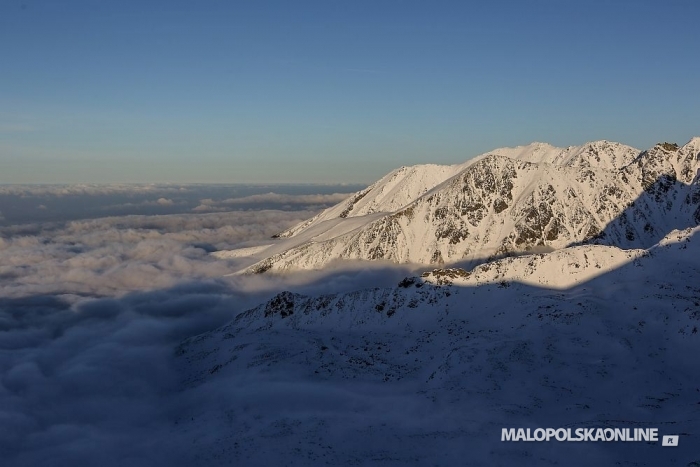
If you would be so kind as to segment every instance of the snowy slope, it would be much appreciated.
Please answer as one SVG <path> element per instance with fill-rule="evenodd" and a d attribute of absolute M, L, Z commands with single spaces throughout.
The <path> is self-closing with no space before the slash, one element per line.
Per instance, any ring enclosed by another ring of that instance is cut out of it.
<path fill-rule="evenodd" d="M 609 246 L 585 245 L 545 254 L 503 259 L 480 267 L 468 275 L 458 271 L 434 271 L 423 278 L 406 278 L 396 287 L 310 297 L 288 292 L 240 315 L 222 328 L 184 341 L 177 351 L 186 384 L 204 394 L 225 380 L 228 393 L 219 395 L 222 410 L 182 414 L 174 429 L 197 433 L 197 462 L 208 465 L 427 465 L 697 465 L 700 365 L 696 357 L 700 349 L 700 227 L 672 232 L 646 251 L 623 251 Z M 661 434 L 681 434 L 679 448 L 663 448 L 657 443 L 501 443 L 502 427 L 658 427 Z"/>
<path fill-rule="evenodd" d="M 633 161 L 639 155 L 639 150 L 622 144 L 603 141 L 598 141 L 579 146 L 573 146 L 566 148 L 558 148 L 545 143 L 533 143 L 529 145 L 512 148 L 499 148 L 471 159 L 463 164 L 445 166 L 430 164 L 403 167 L 391 172 L 367 188 L 350 197 L 337 205 L 327 209 L 318 215 L 279 234 L 280 238 L 291 237 L 309 227 L 330 219 L 362 216 L 378 212 L 392 212 L 397 211 L 438 185 L 462 171 L 467 167 L 490 155 L 501 155 L 522 161 L 581 167 L 592 166 L 613 169 L 621 168 Z"/>
<path fill-rule="evenodd" d="M 353 195 L 337 205 L 327 209 L 316 216 L 279 234 L 278 237 L 282 238 L 291 237 L 308 228 L 329 220 L 363 216 L 379 212 L 392 212 L 401 208 L 460 171 L 461 165 L 445 166 L 430 164 L 406 167 L 402 167 L 391 172 L 367 188 Z"/>
<path fill-rule="evenodd" d="M 377 212 L 376 192 L 382 192 L 382 183 L 389 183 L 388 192 L 397 193 L 394 173 L 353 198 L 350 204 L 357 207 L 357 216 L 341 216 L 350 205 L 342 204 L 322 213 L 326 220 L 313 219 L 295 231 L 296 242 L 279 244 L 277 250 L 248 269 L 251 273 L 321 268 L 338 259 L 387 260 L 399 263 L 441 264 L 494 258 L 537 248 L 561 248 L 583 242 L 592 242 L 627 248 L 648 248 L 671 230 L 696 225 L 700 220 L 700 182 L 695 176 L 699 166 L 700 137 L 679 148 L 665 143 L 636 155 L 631 147 L 601 141 L 574 148 L 560 149 L 538 143 L 525 147 L 497 150 L 459 167 L 458 173 L 431 189 L 410 179 L 411 190 L 403 186 L 399 195 L 381 199 L 392 201 L 382 209 L 395 208 L 415 193 L 426 193 L 388 213 Z M 300 238 L 311 231 L 323 232 L 310 237 Z M 430 183 L 437 181 L 449 171 L 442 171 Z M 436 166 L 422 166 L 421 170 L 432 171 Z M 333 227 L 332 234 L 325 225 Z"/>
<path fill-rule="evenodd" d="M 505 258 L 480 265 L 469 271 L 459 268 L 436 269 L 422 274 L 422 278 L 427 282 L 439 285 L 454 284 L 464 286 L 472 286 L 493 283 L 505 285 L 511 282 L 520 282 L 526 284 L 544 286 L 553 289 L 569 288 L 578 283 L 589 280 L 649 254 L 646 250 L 623 250 L 615 247 L 596 245 L 587 245 L 562 249 L 546 254 L 542 253 L 516 257 Z"/>

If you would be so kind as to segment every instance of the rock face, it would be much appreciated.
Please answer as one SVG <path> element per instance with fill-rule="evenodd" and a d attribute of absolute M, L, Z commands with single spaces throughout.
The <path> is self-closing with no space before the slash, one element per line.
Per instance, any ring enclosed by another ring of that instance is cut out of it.
<path fill-rule="evenodd" d="M 681 229 L 700 224 L 700 182 L 696 176 L 700 161 L 700 138 L 695 138 L 684 146 L 662 143 L 642 152 L 621 144 L 601 141 L 563 149 L 540 143 L 522 147 L 496 150 L 461 165 L 451 166 L 425 165 L 398 169 L 371 186 L 313 218 L 279 235 L 284 238 L 302 237 L 310 232 L 315 234 L 251 266 L 247 273 L 301 269 L 319 269 L 338 259 L 387 260 L 398 263 L 441 264 L 463 261 L 492 259 L 537 249 L 557 249 L 578 244 L 599 244 L 628 248 L 648 248 L 673 229 Z"/>

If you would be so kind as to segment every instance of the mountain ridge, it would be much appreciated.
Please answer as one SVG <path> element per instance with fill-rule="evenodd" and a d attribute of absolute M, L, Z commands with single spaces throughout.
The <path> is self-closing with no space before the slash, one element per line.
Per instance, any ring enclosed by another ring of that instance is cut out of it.
<path fill-rule="evenodd" d="M 545 254 L 502 259 L 476 268 L 471 274 L 442 268 L 423 277 L 408 277 L 392 287 L 371 287 L 343 293 L 307 294 L 284 291 L 258 306 L 239 313 L 223 327 L 183 340 L 174 353 L 186 386 L 206 395 L 217 381 L 223 383 L 232 402 L 223 409 L 188 413 L 177 420 L 177 431 L 207 430 L 206 440 L 212 447 L 202 459 L 207 465 L 266 464 L 277 455 L 291 465 L 308 465 L 309 457 L 332 465 L 347 465 L 371 458 L 373 465 L 459 465 L 468 457 L 476 465 L 493 465 L 494 454 L 512 464 L 533 466 L 548 463 L 566 465 L 614 464 L 663 465 L 675 454 L 681 465 L 693 465 L 697 457 L 697 385 L 700 306 L 699 227 L 673 231 L 649 249 L 625 251 L 605 245 L 581 245 Z M 614 442 L 594 446 L 577 443 L 539 443 L 523 445 L 500 442 L 501 428 L 510 427 L 660 427 L 660 434 L 680 434 L 680 445 L 670 454 L 657 443 L 636 443 L 633 450 Z M 583 273 L 567 284 L 560 279 L 579 270 Z M 457 457 L 446 445 L 465 448 Z"/>
<path fill-rule="evenodd" d="M 695 174 L 699 166 L 700 138 L 694 138 L 683 147 L 664 142 L 640 152 L 628 146 L 603 140 L 563 149 L 540 143 L 513 148 L 497 149 L 455 166 L 422 165 L 397 169 L 366 189 L 279 236 L 291 241 L 265 252 L 271 254 L 246 269 L 246 273 L 278 272 L 297 269 L 320 269 L 339 259 L 388 260 L 396 263 L 429 265 L 503 256 L 543 247 L 556 249 L 587 242 L 593 242 L 628 248 L 648 248 L 673 228 L 683 228 L 700 223 L 700 187 Z"/>

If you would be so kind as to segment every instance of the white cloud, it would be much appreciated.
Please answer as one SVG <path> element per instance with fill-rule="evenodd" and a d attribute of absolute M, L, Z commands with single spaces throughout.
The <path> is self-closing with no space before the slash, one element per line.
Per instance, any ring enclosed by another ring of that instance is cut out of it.
<path fill-rule="evenodd" d="M 31 196 L 56 196 L 81 195 L 112 195 L 117 194 L 140 195 L 152 193 L 181 193 L 190 189 L 185 186 L 162 184 L 83 184 L 61 185 L 28 185 L 20 184 L 18 185 L 0 185 L 0 195 Z"/>
<path fill-rule="evenodd" d="M 324 207 L 336 204 L 351 196 L 347 193 L 319 194 L 305 194 L 301 195 L 283 194 L 268 192 L 270 193 L 251 195 L 238 198 L 230 198 L 222 200 L 205 199 L 201 199 L 199 205 L 192 210 L 196 212 L 219 212 L 227 210 L 233 206 L 250 205 L 263 205 L 308 206 L 310 207 L 315 205 Z"/>
<path fill-rule="evenodd" d="M 208 253 L 213 250 L 247 246 L 258 241 L 268 241 L 271 236 L 313 215 L 315 211 L 247 211 L 214 214 L 114 217 L 70 222 L 63 226 L 49 228 L 45 225 L 22 226 L 21 234 L 17 234 L 17 226 L 0 229 L 0 265 L 0 274 L 14 279 L 0 281 L 0 294 L 6 297 L 39 294 L 66 293 L 96 295 L 114 295 L 136 290 L 169 287 L 180 281 L 220 277 L 237 269 L 236 262 L 215 260 Z"/>
<path fill-rule="evenodd" d="M 232 205 L 239 204 L 262 203 L 297 204 L 335 204 L 348 198 L 349 194 L 345 193 L 321 194 L 314 194 L 294 195 L 269 192 L 269 193 L 246 196 L 246 197 L 226 199 L 218 203 Z"/>
<path fill-rule="evenodd" d="M 316 211 L 247 211 L 215 214 L 113 217 L 60 224 L 0 228 L 0 450 L 6 465 L 28 466 L 33 465 L 194 465 L 203 448 L 193 447 L 190 432 L 178 430 L 180 419 L 195 412 L 206 416 L 224 385 L 188 388 L 173 350 L 182 339 L 213 329 L 290 285 L 278 277 L 220 277 L 237 268 L 235 262 L 217 260 L 206 252 L 211 248 L 225 248 L 271 241 L 269 236 L 313 215 Z M 338 272 L 322 278 L 309 273 L 309 290 L 354 288 L 365 281 L 375 285 L 388 277 L 384 274 L 363 279 L 360 272 Z M 305 288 L 302 276 L 296 276 L 295 288 Z"/>

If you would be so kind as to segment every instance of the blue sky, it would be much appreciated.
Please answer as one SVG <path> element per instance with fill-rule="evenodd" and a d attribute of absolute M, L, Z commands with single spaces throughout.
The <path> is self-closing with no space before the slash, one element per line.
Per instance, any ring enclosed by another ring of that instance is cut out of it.
<path fill-rule="evenodd" d="M 0 6 L 0 183 L 127 182 L 311 182 L 315 183 L 370 182 L 397 166 L 419 163 L 457 163 L 496 147 L 543 141 L 565 146 L 598 139 L 613 140 L 644 148 L 664 140 L 683 143 L 700 133 L 700 3 L 692 0 L 643 1 L 554 0 L 469 2 L 355 1 L 73 1 L 3 0 Z"/>

